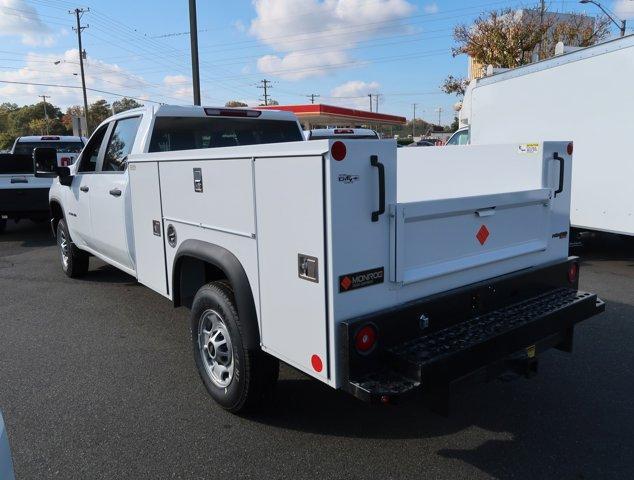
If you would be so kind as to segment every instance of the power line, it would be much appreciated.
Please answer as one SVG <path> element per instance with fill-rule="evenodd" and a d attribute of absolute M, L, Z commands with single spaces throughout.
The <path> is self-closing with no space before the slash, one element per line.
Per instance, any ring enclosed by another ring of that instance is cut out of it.
<path fill-rule="evenodd" d="M 0 80 L 0 83 L 13 84 L 25 85 L 34 86 L 42 86 L 58 88 L 62 88 L 81 89 L 82 87 L 74 85 L 65 85 L 44 83 L 32 82 L 14 81 L 4 80 Z M 134 99 L 139 101 L 160 104 L 164 104 L 164 102 L 155 101 L 145 98 L 141 98 L 123 94 L 108 91 L 87 87 L 86 90 L 94 92 L 126 98 Z"/>

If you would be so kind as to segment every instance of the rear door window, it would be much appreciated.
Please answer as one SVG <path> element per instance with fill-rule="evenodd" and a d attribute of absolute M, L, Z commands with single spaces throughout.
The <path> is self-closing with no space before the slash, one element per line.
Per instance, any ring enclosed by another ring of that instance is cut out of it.
<path fill-rule="evenodd" d="M 125 171 L 127 158 L 131 151 L 140 125 L 141 116 L 121 119 L 116 122 L 105 153 L 101 171 L 108 172 Z"/>
<path fill-rule="evenodd" d="M 19 142 L 15 144 L 14 153 L 18 154 L 31 155 L 34 148 L 55 148 L 58 153 L 80 153 L 84 145 L 82 142 Z"/>
<path fill-rule="evenodd" d="M 295 121 L 273 120 L 197 117 L 158 117 L 155 121 L 149 151 L 153 152 L 198 149 L 259 144 L 304 141 L 303 134 Z"/>

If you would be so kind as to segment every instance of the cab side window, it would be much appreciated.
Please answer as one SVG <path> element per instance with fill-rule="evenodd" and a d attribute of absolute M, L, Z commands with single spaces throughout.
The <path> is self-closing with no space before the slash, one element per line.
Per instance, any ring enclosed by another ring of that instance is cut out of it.
<path fill-rule="evenodd" d="M 108 125 L 104 125 L 93 134 L 81 155 L 81 160 L 78 169 L 78 173 L 88 173 L 95 172 L 99 155 L 100 148 L 102 144 L 105 134 L 108 128 Z"/>
<path fill-rule="evenodd" d="M 141 117 L 127 118 L 117 121 L 111 135 L 104 157 L 102 169 L 103 172 L 116 172 L 125 170 L 127 158 L 132 149 L 137 133 L 141 119 Z"/>

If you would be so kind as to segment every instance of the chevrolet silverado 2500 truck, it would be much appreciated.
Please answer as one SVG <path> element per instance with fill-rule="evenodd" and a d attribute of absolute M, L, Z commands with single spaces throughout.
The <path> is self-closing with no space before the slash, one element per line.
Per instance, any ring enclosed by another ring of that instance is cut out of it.
<path fill-rule="evenodd" d="M 136 277 L 138 281 L 191 312 L 191 340 L 198 372 L 213 399 L 234 413 L 255 406 L 276 381 L 280 359 L 323 383 L 369 401 L 384 401 L 421 389 L 442 400 L 459 379 L 513 367 L 533 372 L 538 355 L 551 346 L 570 351 L 574 325 L 604 309 L 596 295 L 578 290 L 579 263 L 566 254 L 570 197 L 571 146 L 566 142 L 545 142 L 529 148 L 519 145 L 482 146 L 459 149 L 401 149 L 398 154 L 394 140 L 304 140 L 296 118 L 283 112 L 164 106 L 122 113 L 101 124 L 72 168 L 56 168 L 46 149 L 35 153 L 37 175 L 56 176 L 49 196 L 62 267 L 71 278 L 86 273 L 91 254 Z"/>

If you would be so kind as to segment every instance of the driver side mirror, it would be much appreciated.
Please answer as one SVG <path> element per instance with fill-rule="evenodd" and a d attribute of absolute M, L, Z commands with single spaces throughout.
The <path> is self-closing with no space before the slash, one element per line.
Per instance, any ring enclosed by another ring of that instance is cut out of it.
<path fill-rule="evenodd" d="M 58 167 L 57 162 L 57 150 L 54 148 L 42 147 L 38 147 L 33 150 L 33 158 L 34 172 L 36 177 L 51 178 L 59 176 L 61 181 L 61 179 L 70 176 L 70 169 L 67 167 Z"/>

